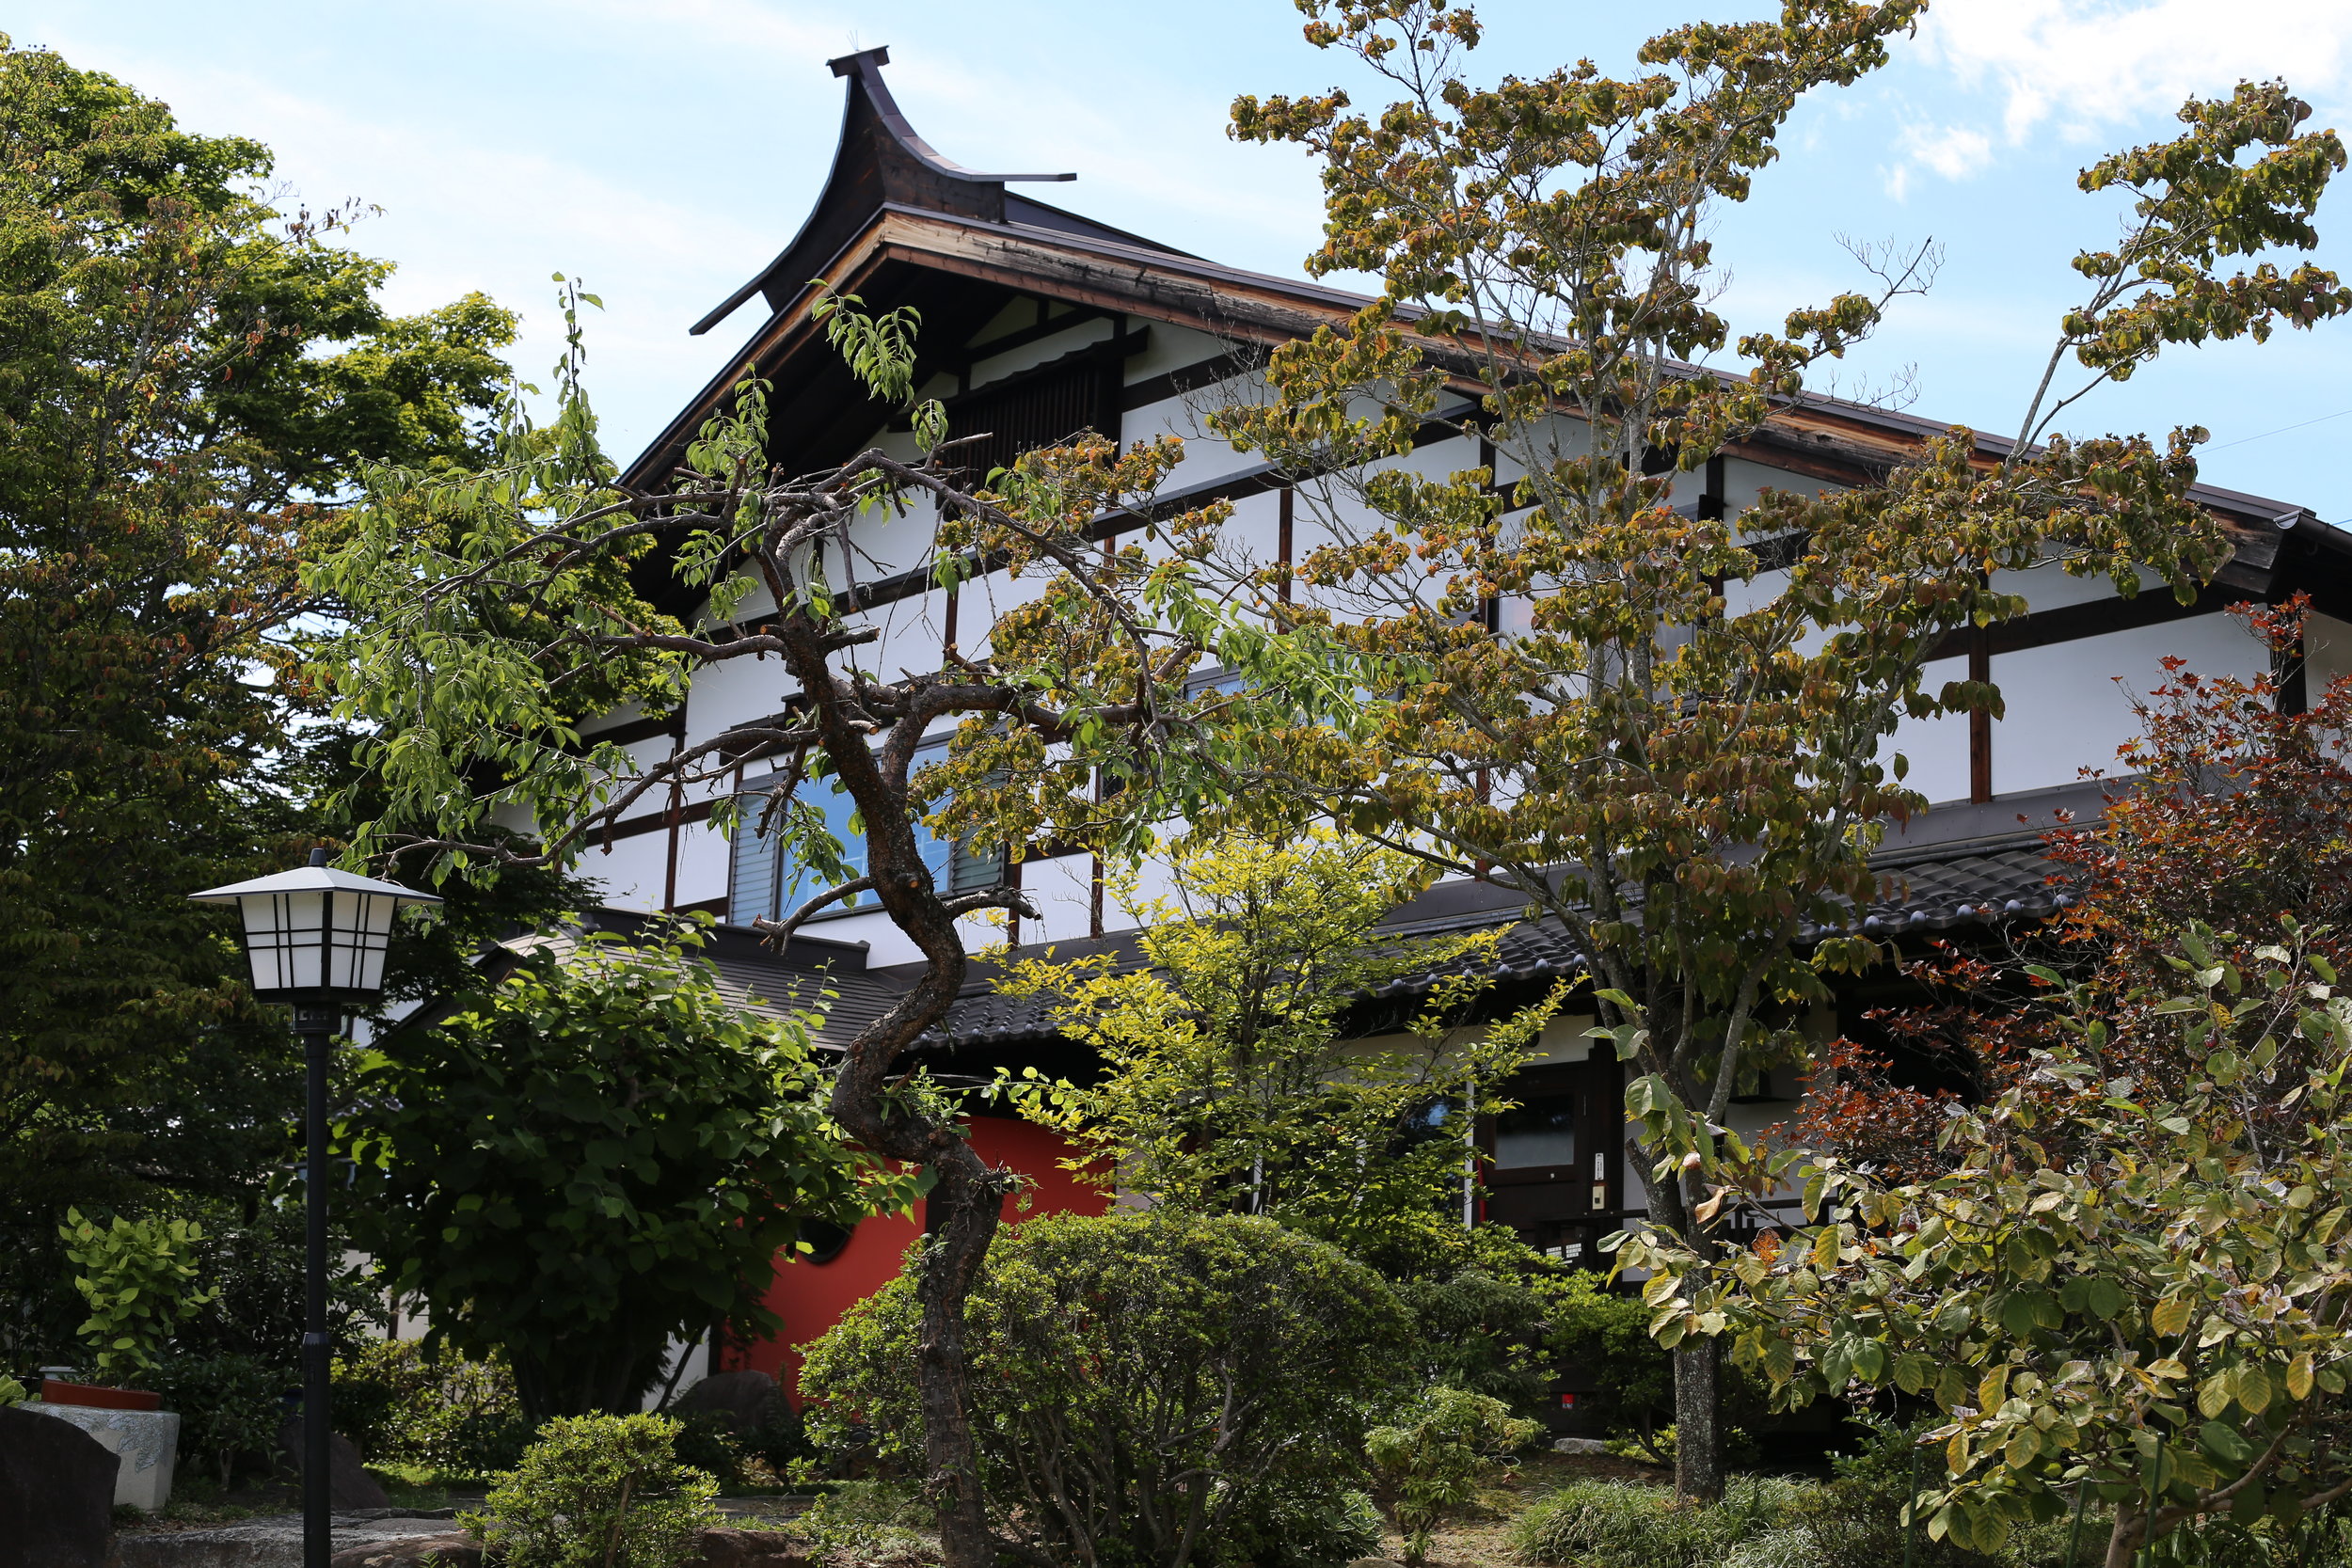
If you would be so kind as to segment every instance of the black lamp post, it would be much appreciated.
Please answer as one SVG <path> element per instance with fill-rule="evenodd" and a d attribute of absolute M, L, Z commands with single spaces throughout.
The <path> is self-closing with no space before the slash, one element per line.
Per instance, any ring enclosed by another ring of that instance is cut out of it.
<path fill-rule="evenodd" d="M 313 849 L 304 868 L 191 895 L 192 901 L 238 905 L 243 918 L 243 938 L 256 1000 L 292 1004 L 294 1031 L 304 1039 L 308 1074 L 306 1123 L 307 1314 L 301 1358 L 304 1383 L 302 1452 L 305 1568 L 329 1568 L 332 1549 L 329 1511 L 329 1347 L 326 1321 L 327 1070 L 331 1042 L 346 1005 L 380 998 L 386 952 L 396 910 L 404 904 L 436 905 L 439 897 L 329 868 L 326 849 Z"/>

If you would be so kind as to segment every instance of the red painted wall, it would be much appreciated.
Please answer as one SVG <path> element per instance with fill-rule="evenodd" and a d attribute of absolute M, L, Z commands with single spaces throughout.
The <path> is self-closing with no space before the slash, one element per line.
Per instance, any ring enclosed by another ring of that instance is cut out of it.
<path fill-rule="evenodd" d="M 767 1371 L 797 1401 L 802 1346 L 820 1337 L 854 1305 L 898 1275 L 906 1247 L 923 1233 L 926 1206 L 918 1200 L 912 1216 L 871 1216 L 857 1226 L 843 1250 L 827 1263 L 814 1264 L 790 1256 L 780 1261 L 765 1304 L 785 1322 L 778 1337 L 748 1347 L 734 1347 L 722 1359 L 730 1369 L 752 1368 Z M 977 1117 L 969 1121 L 974 1148 L 988 1164 L 1019 1172 L 1034 1185 L 1004 1205 L 1003 1216 L 1007 1224 L 1047 1212 L 1104 1213 L 1110 1206 L 1109 1193 L 1064 1169 L 1058 1162 L 1073 1152 L 1073 1146 L 1060 1135 L 1021 1119 Z"/>

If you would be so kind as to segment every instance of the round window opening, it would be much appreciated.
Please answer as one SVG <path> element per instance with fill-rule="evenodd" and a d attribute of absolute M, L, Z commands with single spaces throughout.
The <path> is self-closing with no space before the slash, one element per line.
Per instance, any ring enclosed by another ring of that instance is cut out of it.
<path fill-rule="evenodd" d="M 834 1260 L 848 1246 L 855 1227 L 845 1227 L 830 1221 L 813 1219 L 803 1222 L 798 1239 L 812 1250 L 798 1254 L 800 1260 L 813 1264 L 824 1264 Z"/>

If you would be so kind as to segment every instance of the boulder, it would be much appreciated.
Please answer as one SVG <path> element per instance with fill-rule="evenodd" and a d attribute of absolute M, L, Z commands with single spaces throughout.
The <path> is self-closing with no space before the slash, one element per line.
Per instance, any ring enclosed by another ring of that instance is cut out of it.
<path fill-rule="evenodd" d="M 378 1482 L 365 1472 L 357 1449 L 349 1440 L 340 1434 L 329 1433 L 330 1463 L 328 1472 L 329 1510 L 337 1514 L 389 1508 L 389 1499 Z M 298 1477 L 303 1469 L 302 1421 L 298 1413 L 283 1421 L 278 1434 L 278 1448 L 283 1468 Z"/>
<path fill-rule="evenodd" d="M 113 1553 L 111 1513 L 120 1463 L 118 1455 L 75 1425 L 29 1411 L 0 1406 L 0 1542 L 9 1543 L 8 1560 L 18 1568 L 103 1568 Z"/>
<path fill-rule="evenodd" d="M 1563 1437 L 1555 1440 L 1551 1446 L 1553 1451 L 1561 1454 L 1584 1456 L 1604 1455 L 1607 1451 L 1606 1442 L 1601 1439 L 1583 1437 Z"/>
<path fill-rule="evenodd" d="M 669 1413 L 681 1418 L 699 1412 L 720 1413 L 737 1432 L 747 1432 L 758 1424 L 768 1406 L 781 1395 L 774 1378 L 758 1370 L 736 1370 L 706 1377 L 679 1393 L 671 1402 Z"/>
<path fill-rule="evenodd" d="M 807 1543 L 785 1532 L 727 1528 L 707 1529 L 702 1536 L 700 1563 L 706 1568 L 810 1568 L 817 1560 L 814 1548 Z"/>
<path fill-rule="evenodd" d="M 331 1568 L 480 1568 L 484 1548 L 462 1531 L 441 1534 L 360 1544 L 337 1551 L 331 1559 Z"/>

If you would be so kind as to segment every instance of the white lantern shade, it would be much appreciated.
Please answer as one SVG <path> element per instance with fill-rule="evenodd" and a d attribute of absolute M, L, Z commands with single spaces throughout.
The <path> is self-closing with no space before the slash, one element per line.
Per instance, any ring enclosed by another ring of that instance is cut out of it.
<path fill-rule="evenodd" d="M 265 1001 L 369 1001 L 381 993 L 385 958 L 395 912 L 403 904 L 437 905 L 439 897 L 318 865 L 194 894 L 191 901 L 239 905 L 253 991 Z"/>

